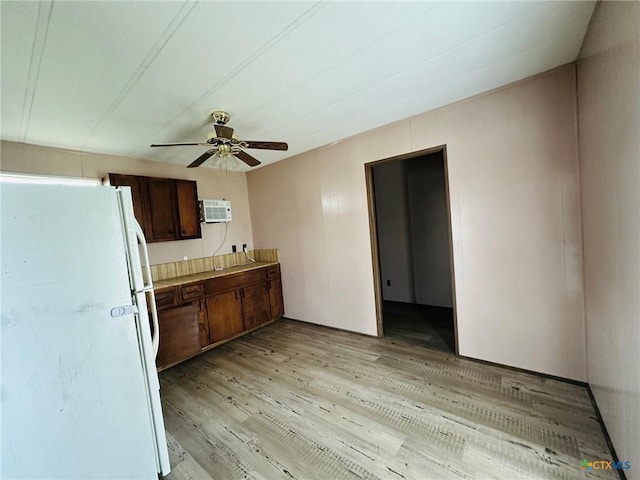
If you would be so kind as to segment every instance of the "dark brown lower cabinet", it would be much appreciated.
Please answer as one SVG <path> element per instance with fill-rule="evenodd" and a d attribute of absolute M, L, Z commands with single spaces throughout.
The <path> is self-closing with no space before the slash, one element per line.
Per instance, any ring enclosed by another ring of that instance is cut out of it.
<path fill-rule="evenodd" d="M 268 280 L 267 283 L 269 293 L 270 315 L 272 319 L 276 319 L 284 315 L 284 307 L 282 287 L 281 281 L 280 277 Z"/>
<path fill-rule="evenodd" d="M 169 366 L 196 354 L 201 351 L 200 342 L 200 318 L 203 313 L 201 306 L 201 301 L 192 303 L 159 311 L 158 313 L 159 327 L 159 349 L 156 363 L 159 368 Z"/>
<path fill-rule="evenodd" d="M 206 299 L 209 338 L 207 343 L 202 345 L 203 347 L 216 342 L 230 338 L 242 332 L 244 329 L 242 304 L 239 292 L 235 290 L 229 292 L 217 294 Z"/>
<path fill-rule="evenodd" d="M 267 322 L 271 320 L 269 300 L 269 295 L 267 282 L 245 287 L 241 289 L 242 297 L 242 307 L 245 329 L 251 329 Z"/>
<path fill-rule="evenodd" d="M 284 313 L 282 290 L 279 266 L 276 265 L 201 281 L 187 283 L 168 289 L 164 289 L 156 293 L 156 301 L 159 310 L 160 342 L 157 365 L 159 369 L 167 368 L 200 352 L 207 349 L 212 345 L 226 341 L 271 321 L 280 318 Z"/>

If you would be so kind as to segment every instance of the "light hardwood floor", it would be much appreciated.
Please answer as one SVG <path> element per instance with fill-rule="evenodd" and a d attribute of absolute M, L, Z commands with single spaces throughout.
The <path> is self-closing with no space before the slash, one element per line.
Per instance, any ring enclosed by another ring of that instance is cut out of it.
<path fill-rule="evenodd" d="M 337 479 L 344 478 L 419 479 L 525 478 L 546 479 L 618 478 L 614 471 L 583 472 L 580 467 L 581 460 L 612 459 L 587 393 L 583 387 L 458 358 L 447 352 L 429 348 L 425 338 L 408 335 L 407 330 L 390 328 L 383 340 L 288 320 L 282 320 L 161 373 L 161 393 L 173 469 L 170 479 Z"/>

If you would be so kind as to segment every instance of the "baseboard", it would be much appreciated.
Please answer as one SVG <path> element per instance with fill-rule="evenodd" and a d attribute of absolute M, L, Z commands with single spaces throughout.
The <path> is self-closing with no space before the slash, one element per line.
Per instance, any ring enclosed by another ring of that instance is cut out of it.
<path fill-rule="evenodd" d="M 576 385 L 584 388 L 588 388 L 588 383 L 572 379 L 552 375 L 516 367 L 504 364 L 469 357 L 462 355 L 455 355 L 456 357 L 482 364 L 503 368 L 521 373 L 524 373 Z M 283 319 L 304 324 L 313 325 L 319 327 L 365 336 L 371 338 L 378 338 L 377 336 L 351 330 L 344 329 L 337 327 L 319 324 L 289 317 L 282 317 Z"/>
<path fill-rule="evenodd" d="M 597 418 L 600 425 L 612 457 L 613 460 L 616 464 L 619 460 L 619 458 L 616 451 L 609 434 L 598 406 L 594 395 L 590 385 L 587 384 L 586 388 L 593 406 L 596 413 Z M 617 471 L 621 480 L 627 480 L 626 475 L 624 471 L 619 468 Z"/>
<path fill-rule="evenodd" d="M 287 320 L 294 322 L 330 329 L 352 334 L 364 336 L 370 338 L 380 338 L 374 334 L 369 334 L 362 332 L 355 331 L 341 328 L 327 325 L 320 324 L 308 321 L 297 319 L 290 317 L 283 316 L 282 319 Z"/>
<path fill-rule="evenodd" d="M 571 384 L 585 388 L 588 388 L 588 383 L 577 380 L 553 375 L 530 370 L 494 362 L 474 358 L 461 355 L 457 355 L 457 357 L 478 363 L 507 369 L 513 371 L 537 376 L 553 380 Z"/>

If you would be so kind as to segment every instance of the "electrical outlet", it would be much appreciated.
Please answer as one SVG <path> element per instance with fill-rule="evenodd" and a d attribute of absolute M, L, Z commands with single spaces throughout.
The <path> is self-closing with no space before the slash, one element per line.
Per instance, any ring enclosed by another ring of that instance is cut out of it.
<path fill-rule="evenodd" d="M 246 252 L 247 250 L 247 244 L 243 244 L 242 246 L 243 252 Z"/>
<path fill-rule="evenodd" d="M 233 253 L 237 252 L 237 248 L 235 244 L 233 245 L 232 246 L 232 251 Z"/>
<path fill-rule="evenodd" d="M 183 261 L 184 261 L 188 260 L 188 256 L 184 255 L 186 256 L 183 256 Z"/>
<path fill-rule="evenodd" d="M 391 280 L 388 279 L 386 282 L 387 286 L 391 286 Z"/>

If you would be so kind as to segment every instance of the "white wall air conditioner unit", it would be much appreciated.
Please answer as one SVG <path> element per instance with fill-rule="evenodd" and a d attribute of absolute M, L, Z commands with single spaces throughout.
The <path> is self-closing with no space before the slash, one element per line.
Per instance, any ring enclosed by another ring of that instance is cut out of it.
<path fill-rule="evenodd" d="M 230 222 L 232 219 L 230 201 L 222 200 L 201 200 L 200 204 L 201 222 L 208 223 L 221 223 Z"/>

